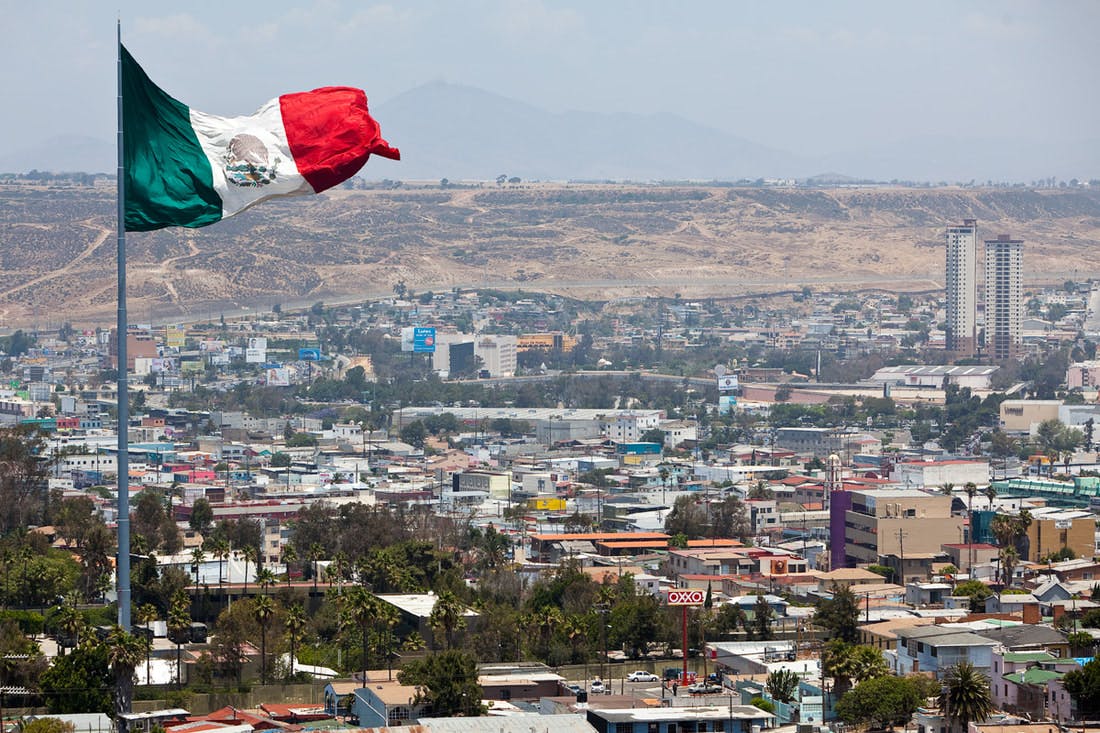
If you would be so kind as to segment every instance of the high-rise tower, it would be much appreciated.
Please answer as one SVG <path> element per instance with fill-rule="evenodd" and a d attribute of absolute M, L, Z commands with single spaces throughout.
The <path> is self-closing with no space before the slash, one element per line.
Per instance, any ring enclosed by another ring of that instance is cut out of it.
<path fill-rule="evenodd" d="M 1022 253 L 1023 241 L 1014 239 L 1009 235 L 1001 234 L 994 240 L 985 240 L 985 333 L 989 356 L 996 360 L 1008 359 L 1016 354 L 1022 341 L 1023 300 L 1022 291 Z"/>
<path fill-rule="evenodd" d="M 955 354 L 967 356 L 974 354 L 977 345 L 976 320 L 977 282 L 977 219 L 965 219 L 961 225 L 946 228 L 946 266 L 945 270 L 946 300 L 946 350 Z"/>

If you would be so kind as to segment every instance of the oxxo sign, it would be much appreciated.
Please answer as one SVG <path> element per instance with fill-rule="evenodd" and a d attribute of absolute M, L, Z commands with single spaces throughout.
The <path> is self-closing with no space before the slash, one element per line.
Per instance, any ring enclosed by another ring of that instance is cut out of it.
<path fill-rule="evenodd" d="M 667 594 L 667 604 L 671 606 L 702 605 L 705 599 L 705 593 L 701 590 L 669 590 Z"/>

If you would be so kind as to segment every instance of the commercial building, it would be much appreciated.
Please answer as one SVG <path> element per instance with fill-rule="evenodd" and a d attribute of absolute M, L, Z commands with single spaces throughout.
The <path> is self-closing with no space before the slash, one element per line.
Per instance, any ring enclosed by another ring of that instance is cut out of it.
<path fill-rule="evenodd" d="M 1029 400 L 1007 399 L 1000 404 L 999 411 L 1000 426 L 1005 432 L 1030 433 L 1041 423 L 1048 420 L 1059 420 L 1059 410 L 1062 405 L 1061 400 Z"/>
<path fill-rule="evenodd" d="M 895 466 L 893 480 L 907 488 L 937 488 L 949 483 L 959 486 L 971 483 L 981 486 L 988 484 L 990 477 L 990 466 L 988 460 L 955 459 L 939 461 L 916 461 L 900 462 Z"/>
<path fill-rule="evenodd" d="M 1053 507 L 1041 507 L 1030 510 L 1032 520 L 1027 529 L 1026 553 L 1021 551 L 1021 560 L 1039 562 L 1044 558 L 1068 548 L 1073 551 L 1076 557 L 1091 558 L 1096 554 L 1095 534 L 1096 530 L 1096 516 L 1087 511 L 1060 509 Z"/>
<path fill-rule="evenodd" d="M 946 266 L 945 270 L 946 302 L 945 344 L 947 351 L 960 355 L 973 355 L 977 344 L 976 316 L 977 304 L 977 219 L 965 219 L 961 225 L 947 227 L 945 234 L 946 250 Z"/>
<path fill-rule="evenodd" d="M 907 555 L 914 557 L 941 552 L 941 545 L 959 541 L 962 520 L 951 515 L 951 497 L 914 490 L 880 489 L 845 492 L 851 503 L 850 508 L 844 512 L 844 529 L 845 565 L 851 567 L 860 563 L 879 563 L 880 557 L 892 555 L 904 560 Z"/>
<path fill-rule="evenodd" d="M 1017 353 L 1022 342 L 1023 301 L 1022 294 L 1022 253 L 1023 241 L 1014 239 L 1009 235 L 1001 234 L 997 239 L 985 241 L 985 325 L 987 350 L 990 357 L 1000 360 L 1012 358 Z"/>

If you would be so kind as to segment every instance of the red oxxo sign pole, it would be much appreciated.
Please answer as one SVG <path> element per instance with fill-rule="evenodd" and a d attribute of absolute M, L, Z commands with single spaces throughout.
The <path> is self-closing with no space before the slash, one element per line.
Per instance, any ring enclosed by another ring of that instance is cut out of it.
<path fill-rule="evenodd" d="M 701 590 L 669 590 L 667 594 L 667 605 L 672 606 L 681 606 L 682 613 L 682 682 L 686 683 L 688 675 L 688 607 L 703 605 L 706 594 Z"/>

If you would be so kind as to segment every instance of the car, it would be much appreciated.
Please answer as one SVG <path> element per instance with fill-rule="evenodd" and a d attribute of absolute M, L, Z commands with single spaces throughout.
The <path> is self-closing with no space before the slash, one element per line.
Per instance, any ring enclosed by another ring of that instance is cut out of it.
<path fill-rule="evenodd" d="M 583 689 L 579 684 L 571 683 L 564 686 L 567 691 L 572 694 L 575 695 L 583 691 Z"/>
<path fill-rule="evenodd" d="M 589 687 L 590 694 L 602 694 L 606 693 L 610 694 L 610 691 L 602 681 L 597 679 L 592 682 Z"/>
<path fill-rule="evenodd" d="M 702 694 L 715 694 L 721 692 L 723 688 L 719 685 L 707 682 L 698 682 L 688 686 L 687 690 L 689 694 L 695 695 Z"/>
<path fill-rule="evenodd" d="M 631 682 L 657 682 L 660 678 L 654 673 L 642 670 L 638 670 L 629 674 L 626 679 Z"/>

